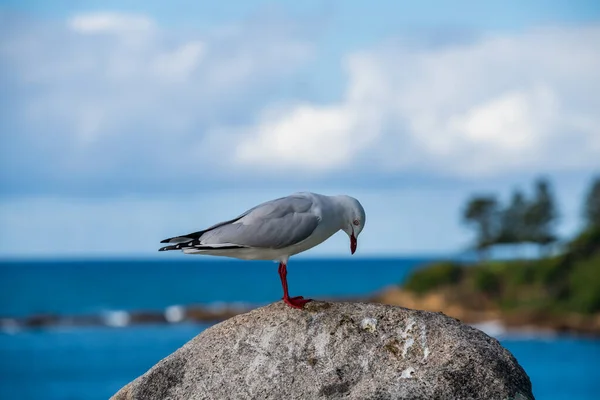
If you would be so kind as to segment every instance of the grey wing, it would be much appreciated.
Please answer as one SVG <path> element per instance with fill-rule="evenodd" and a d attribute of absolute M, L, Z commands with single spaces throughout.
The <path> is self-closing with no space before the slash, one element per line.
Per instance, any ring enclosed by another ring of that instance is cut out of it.
<path fill-rule="evenodd" d="M 191 240 L 199 241 L 197 240 L 207 233 L 220 227 L 229 224 L 234 223 L 252 212 L 257 209 L 263 209 L 267 208 L 272 203 L 278 202 L 284 198 L 280 198 L 275 200 L 263 203 L 250 209 L 246 211 L 240 215 L 232 219 L 225 221 L 220 222 L 200 231 L 190 233 L 173 237 L 168 238 L 161 241 L 161 243 L 177 243 L 188 242 Z"/>
<path fill-rule="evenodd" d="M 233 222 L 219 226 L 204 233 L 199 239 L 199 245 L 222 245 L 229 244 L 241 246 L 278 249 L 287 247 L 300 242 L 309 237 L 319 224 L 320 217 L 312 212 L 312 200 L 303 196 L 289 196 L 262 204 L 250 210 L 241 217 Z"/>

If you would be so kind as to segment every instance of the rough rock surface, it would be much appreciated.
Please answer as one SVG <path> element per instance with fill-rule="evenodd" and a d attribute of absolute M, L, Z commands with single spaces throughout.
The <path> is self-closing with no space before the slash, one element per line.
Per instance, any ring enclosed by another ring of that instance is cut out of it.
<path fill-rule="evenodd" d="M 515 358 L 494 339 L 480 331 L 442 314 L 376 304 L 311 302 L 302 310 L 292 309 L 279 302 L 229 319 L 206 330 L 114 395 L 114 400 L 137 399 L 193 400 L 206 399 L 474 399 L 533 399 L 530 380 Z"/>

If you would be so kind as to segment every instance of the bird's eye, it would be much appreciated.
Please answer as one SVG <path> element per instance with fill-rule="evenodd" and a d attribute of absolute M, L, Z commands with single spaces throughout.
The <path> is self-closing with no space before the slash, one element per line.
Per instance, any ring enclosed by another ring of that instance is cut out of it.
<path fill-rule="evenodd" d="M 360 224 L 359 220 L 357 219 L 356 218 L 353 222 L 354 225 L 357 226 Z"/>

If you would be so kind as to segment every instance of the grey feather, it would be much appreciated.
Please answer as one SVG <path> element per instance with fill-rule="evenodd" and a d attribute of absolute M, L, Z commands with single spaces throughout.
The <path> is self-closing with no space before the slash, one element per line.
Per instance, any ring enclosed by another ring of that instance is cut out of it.
<path fill-rule="evenodd" d="M 252 247 L 278 249 L 287 247 L 300 242 L 309 237 L 319 224 L 319 217 L 311 212 L 312 202 L 309 198 L 298 195 L 293 195 L 264 203 L 249 210 L 239 218 L 230 223 L 220 224 L 202 234 L 199 238 L 200 245 L 229 244 Z"/>

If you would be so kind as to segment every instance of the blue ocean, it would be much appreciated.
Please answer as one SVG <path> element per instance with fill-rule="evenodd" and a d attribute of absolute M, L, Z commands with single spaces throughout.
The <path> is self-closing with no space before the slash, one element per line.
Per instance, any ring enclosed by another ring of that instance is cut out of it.
<path fill-rule="evenodd" d="M 177 258 L 171 261 L 112 260 L 100 261 L 58 261 L 0 262 L 0 318 L 28 316 L 41 313 L 64 314 L 94 314 L 117 310 L 162 310 L 172 305 L 238 303 L 259 306 L 281 299 L 281 290 L 276 264 L 268 262 L 247 262 L 188 257 Z M 107 399 L 125 384 L 143 373 L 158 361 L 184 344 L 208 326 L 200 324 L 174 324 L 170 325 L 139 325 L 117 328 L 99 326 L 81 327 L 52 327 L 34 330 L 0 330 L 0 399 L 70 400 L 83 399 Z M 496 332 L 497 337 L 515 356 L 530 376 L 536 399 L 597 399 L 600 387 L 600 341 L 574 337 Z M 323 299 L 357 297 L 367 295 L 390 285 L 402 282 L 409 272 L 431 260 L 423 259 L 306 259 L 298 258 L 289 263 L 288 274 L 291 294 Z"/>

